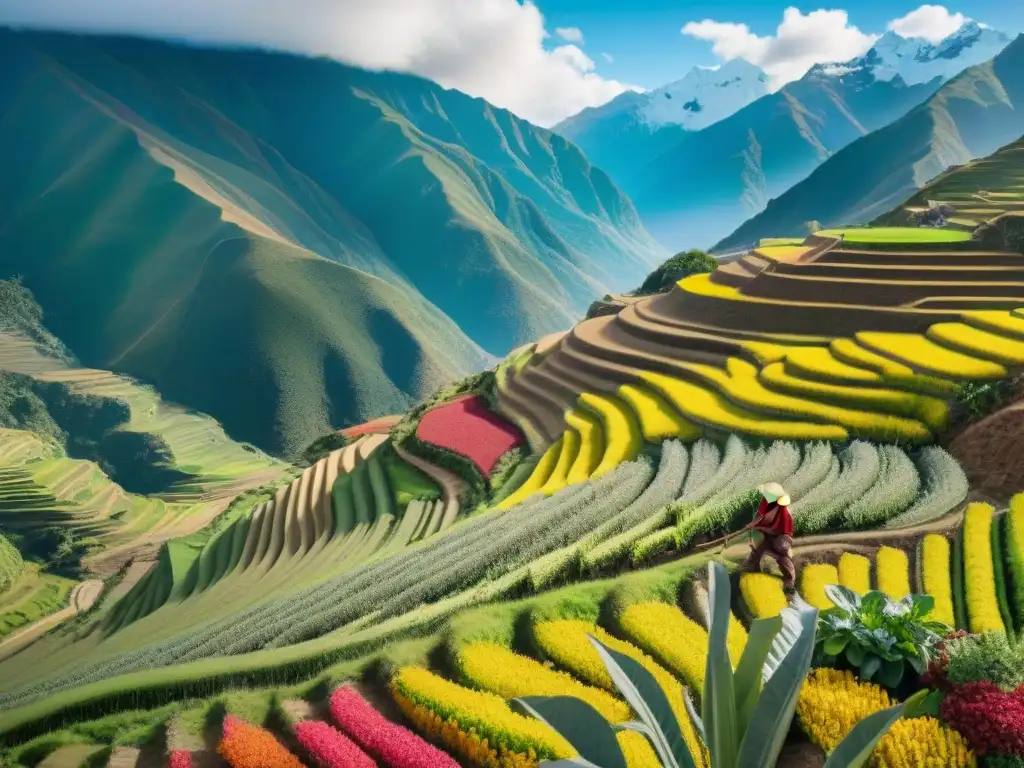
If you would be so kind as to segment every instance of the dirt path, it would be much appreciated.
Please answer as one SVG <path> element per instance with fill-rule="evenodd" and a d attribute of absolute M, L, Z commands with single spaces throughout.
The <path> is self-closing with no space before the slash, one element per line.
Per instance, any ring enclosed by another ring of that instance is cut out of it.
<path fill-rule="evenodd" d="M 0 659 L 4 659 L 16 653 L 52 627 L 92 607 L 101 594 L 104 584 L 101 580 L 90 580 L 78 584 L 71 592 L 69 606 L 46 617 L 14 633 L 0 643 Z"/>
<path fill-rule="evenodd" d="M 396 443 L 394 447 L 399 457 L 425 473 L 441 486 L 445 508 L 443 513 L 441 530 L 452 524 L 458 515 L 461 495 L 467 490 L 468 486 L 466 482 L 456 474 L 409 453 Z"/>

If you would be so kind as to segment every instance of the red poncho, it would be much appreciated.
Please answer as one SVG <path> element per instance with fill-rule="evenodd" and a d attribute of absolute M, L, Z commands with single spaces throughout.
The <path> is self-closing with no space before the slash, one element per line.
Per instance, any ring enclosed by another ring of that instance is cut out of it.
<path fill-rule="evenodd" d="M 773 522 L 769 523 L 763 519 L 769 512 L 768 503 L 766 499 L 762 498 L 757 512 L 756 521 L 756 525 L 760 528 L 770 530 L 772 535 L 785 535 L 792 536 L 793 532 L 793 523 L 792 518 L 787 507 L 783 506 L 779 506 L 775 507 L 776 514 Z"/>

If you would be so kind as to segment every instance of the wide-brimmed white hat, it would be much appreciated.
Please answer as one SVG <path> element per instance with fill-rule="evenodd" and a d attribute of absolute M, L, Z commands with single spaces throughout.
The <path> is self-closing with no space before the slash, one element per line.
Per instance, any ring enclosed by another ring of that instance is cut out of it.
<path fill-rule="evenodd" d="M 782 486 L 778 483 L 770 482 L 759 487 L 758 490 L 764 498 L 771 502 L 775 501 L 781 506 L 789 506 L 791 499 Z"/>

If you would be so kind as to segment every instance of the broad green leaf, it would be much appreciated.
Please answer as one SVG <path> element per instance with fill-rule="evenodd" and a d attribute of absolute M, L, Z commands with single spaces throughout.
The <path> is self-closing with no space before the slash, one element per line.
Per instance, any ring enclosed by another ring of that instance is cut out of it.
<path fill-rule="evenodd" d="M 885 734 L 889 728 L 903 714 L 903 705 L 901 704 L 872 714 L 859 722 L 833 751 L 825 764 L 824 768 L 861 768 L 867 761 L 878 742 Z"/>
<path fill-rule="evenodd" d="M 845 655 L 848 662 L 854 667 L 859 668 L 863 662 L 865 653 L 862 647 L 856 642 L 850 642 L 845 649 Z"/>
<path fill-rule="evenodd" d="M 734 693 L 737 710 L 737 734 L 743 734 L 746 730 L 748 719 L 762 689 L 765 662 L 773 642 L 783 623 L 781 616 L 755 620 L 751 624 L 747 642 L 734 675 Z"/>
<path fill-rule="evenodd" d="M 803 614 L 807 612 L 813 612 L 816 617 L 819 613 L 798 595 L 795 595 L 790 606 L 782 610 L 781 615 L 784 624 L 773 641 L 772 647 L 765 662 L 765 682 L 769 680 L 802 633 L 804 625 Z"/>
<path fill-rule="evenodd" d="M 898 686 L 903 677 L 905 665 L 902 660 L 893 661 L 887 660 L 882 663 L 877 676 L 878 683 L 888 688 L 894 689 Z"/>
<path fill-rule="evenodd" d="M 837 656 L 844 651 L 850 639 L 848 635 L 834 635 L 826 640 L 823 644 L 823 650 L 825 654 L 832 656 Z"/>
<path fill-rule="evenodd" d="M 514 699 L 513 704 L 535 718 L 549 725 L 572 745 L 582 759 L 603 768 L 627 768 L 627 764 L 612 727 L 598 711 L 582 700 L 569 696 L 535 696 Z"/>
<path fill-rule="evenodd" d="M 731 584 L 725 567 L 715 561 L 708 564 L 709 580 L 710 633 L 702 700 L 702 717 L 712 764 L 718 768 L 733 768 L 736 764 L 737 748 L 742 735 L 738 730 L 736 701 L 733 670 L 727 648 L 727 633 L 730 617 Z"/>
<path fill-rule="evenodd" d="M 647 727 L 652 744 L 665 768 L 695 768 L 695 764 L 683 737 L 680 727 L 666 694 L 651 673 L 635 660 L 606 646 L 592 636 L 588 636 L 602 660 L 610 676 L 625 700 L 637 714 L 640 721 Z"/>
<path fill-rule="evenodd" d="M 737 768 L 762 768 L 775 765 L 789 730 L 801 686 L 808 673 L 815 644 L 815 631 L 818 615 L 818 611 L 812 608 L 798 613 L 801 623 L 800 634 L 771 678 L 766 683 L 751 716 L 740 746 Z"/>
<path fill-rule="evenodd" d="M 860 667 L 860 676 L 862 680 L 870 681 L 882 666 L 882 659 L 878 656 L 874 654 L 867 654 L 864 659 Z"/>
<path fill-rule="evenodd" d="M 861 598 L 856 592 L 844 586 L 840 585 L 829 584 L 824 587 L 825 594 L 834 605 L 841 610 L 851 613 L 855 613 L 860 610 L 861 604 Z"/>

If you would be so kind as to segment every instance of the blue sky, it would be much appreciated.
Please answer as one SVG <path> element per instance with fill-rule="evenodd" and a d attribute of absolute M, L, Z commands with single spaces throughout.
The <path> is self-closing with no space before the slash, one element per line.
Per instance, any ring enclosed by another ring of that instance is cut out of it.
<path fill-rule="evenodd" d="M 786 7 L 794 5 L 806 14 L 819 8 L 847 10 L 850 23 L 869 35 L 884 33 L 889 22 L 916 10 L 922 3 L 902 0 L 843 0 L 839 2 L 795 3 L 770 0 L 586 0 L 536 0 L 549 29 L 579 27 L 584 37 L 583 50 L 598 63 L 598 71 L 606 77 L 648 88 L 657 87 L 680 77 L 695 65 L 713 65 L 718 63 L 709 43 L 683 35 L 680 30 L 687 22 L 706 20 L 746 23 L 756 35 L 774 35 Z M 1024 32 L 1024 0 L 964 0 L 946 5 L 950 12 L 962 14 L 1000 30 L 1012 33 Z M 614 59 L 609 63 L 600 56 L 608 53 Z"/>
<path fill-rule="evenodd" d="M 939 5 L 940 0 L 837 0 L 793 7 L 781 0 L 298 0 L 288 3 L 281 0 L 0 0 L 0 25 L 96 33 L 111 32 L 187 40 L 198 45 L 255 46 L 307 55 L 325 56 L 368 69 L 408 72 L 485 99 L 539 125 L 550 126 L 585 108 L 601 105 L 629 88 L 652 89 L 682 77 L 695 65 L 713 65 L 739 56 L 759 65 L 770 75 L 772 88 L 799 78 L 815 63 L 845 61 L 864 54 L 890 24 L 936 41 L 955 30 L 966 17 L 1008 32 L 1024 31 L 1024 0 L 963 0 L 956 5 Z"/>

